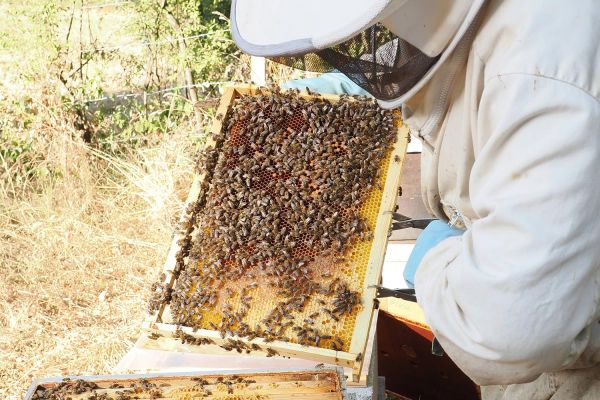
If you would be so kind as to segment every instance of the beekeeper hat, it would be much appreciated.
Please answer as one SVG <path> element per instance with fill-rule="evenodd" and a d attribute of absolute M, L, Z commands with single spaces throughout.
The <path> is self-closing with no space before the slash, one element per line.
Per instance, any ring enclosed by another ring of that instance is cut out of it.
<path fill-rule="evenodd" d="M 242 51 L 252 55 L 269 57 L 276 61 L 301 69 L 319 72 L 339 70 L 387 106 L 395 106 L 407 99 L 424 85 L 443 61 L 450 55 L 477 15 L 485 0 L 232 0 L 231 25 L 232 36 Z"/>

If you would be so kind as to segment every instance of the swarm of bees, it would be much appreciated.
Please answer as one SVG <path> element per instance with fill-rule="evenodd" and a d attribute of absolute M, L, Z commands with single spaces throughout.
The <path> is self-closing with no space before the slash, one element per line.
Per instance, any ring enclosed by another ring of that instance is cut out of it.
<path fill-rule="evenodd" d="M 117 384 L 110 385 L 109 389 L 124 389 L 116 391 L 112 394 L 106 393 L 98 393 L 95 391 L 104 389 L 95 383 L 83 380 L 73 380 L 66 378 L 60 383 L 52 387 L 46 388 L 42 386 L 38 387 L 31 397 L 32 400 L 66 400 L 70 399 L 75 395 L 85 395 L 86 400 L 128 400 L 139 399 L 143 393 L 144 398 L 157 399 L 163 397 L 162 390 L 155 384 L 143 378 L 135 382 L 130 383 L 129 388 L 125 388 L 123 385 Z"/>
<path fill-rule="evenodd" d="M 83 380 L 72 380 L 65 378 L 61 383 L 50 387 L 39 386 L 32 396 L 31 400 L 68 400 L 76 397 L 88 400 L 118 400 L 153 399 L 180 398 L 182 394 L 174 396 L 172 390 L 166 389 L 172 384 L 166 383 L 157 384 L 145 378 L 141 378 L 129 383 L 127 387 L 122 384 L 116 383 L 102 387 L 95 383 Z M 215 390 L 215 398 L 222 398 L 225 393 L 230 395 L 235 393 L 237 389 L 244 389 L 258 381 L 237 375 L 211 377 L 207 379 L 203 377 L 191 377 L 192 384 L 179 388 L 183 391 L 190 393 L 195 398 L 213 397 L 213 393 L 211 389 Z M 267 398 L 260 396 L 251 396 L 252 399 L 261 398 Z M 275 350 L 268 353 L 276 356 Z M 250 398 L 245 396 L 235 398 Z M 106 389 L 119 389 L 109 391 Z"/>
<path fill-rule="evenodd" d="M 38 387 L 32 396 L 32 400 L 51 400 L 68 398 L 69 395 L 74 394 L 80 394 L 97 389 L 99 387 L 95 383 L 82 380 L 73 380 L 66 378 L 59 384 L 50 388 Z"/>
<path fill-rule="evenodd" d="M 223 130 L 214 136 L 215 146 L 207 149 L 199 158 L 198 172 L 204 176 L 198 200 L 187 209 L 189 217 L 182 228 L 184 238 L 181 242 L 174 274 L 177 279 L 172 290 L 162 283 L 154 284 L 149 308 L 153 312 L 168 303 L 175 323 L 193 328 L 219 331 L 222 337 L 261 338 L 266 342 L 278 340 L 341 350 L 348 344 L 331 332 L 320 332 L 317 321 L 328 321 L 334 325 L 360 307 L 360 295 L 335 275 L 335 268 L 345 263 L 344 255 L 356 241 L 370 239 L 373 233 L 359 210 L 370 190 L 378 185 L 380 166 L 396 138 L 394 115 L 371 100 L 344 96 L 334 104 L 324 99 L 305 101 L 297 92 L 288 91 L 237 97 L 222 121 Z M 276 299 L 269 298 L 276 306 L 252 326 L 246 320 L 258 300 L 255 294 L 256 288 L 268 288 Z M 251 347 L 236 339 L 231 339 L 221 346 L 227 350 L 252 351 Z M 298 317 L 311 301 L 318 301 L 320 311 Z M 210 320 L 206 314 L 219 309 L 220 321 Z M 324 262 L 334 266 L 328 273 L 318 269 Z M 179 336 L 182 340 L 193 342 L 191 337 Z M 235 298 L 236 308 L 226 302 Z"/>

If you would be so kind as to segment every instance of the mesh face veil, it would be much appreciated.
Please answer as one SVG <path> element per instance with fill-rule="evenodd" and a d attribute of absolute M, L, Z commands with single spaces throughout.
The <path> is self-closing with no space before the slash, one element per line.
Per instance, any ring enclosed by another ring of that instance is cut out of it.
<path fill-rule="evenodd" d="M 381 24 L 376 24 L 348 40 L 328 48 L 299 56 L 285 57 L 269 57 L 274 61 L 294 68 L 316 72 L 330 72 L 336 70 L 343 73 L 358 85 L 379 100 L 393 100 L 400 97 L 409 91 L 430 69 L 438 60 L 440 56 L 430 57 L 406 41 L 399 38 Z"/>
<path fill-rule="evenodd" d="M 485 0 L 264 0 L 232 0 L 231 19 L 232 37 L 242 50 L 252 55 L 267 57 L 275 61 L 295 68 L 316 72 L 340 71 L 376 98 L 385 109 L 399 106 L 424 86 L 438 69 L 449 57 L 473 22 Z"/>

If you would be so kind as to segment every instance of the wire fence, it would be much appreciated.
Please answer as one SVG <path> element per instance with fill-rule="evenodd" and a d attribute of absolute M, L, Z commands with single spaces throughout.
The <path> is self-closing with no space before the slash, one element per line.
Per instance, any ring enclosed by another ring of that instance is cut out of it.
<path fill-rule="evenodd" d="M 117 92 L 113 94 L 102 92 L 100 97 L 86 98 L 85 91 L 69 90 L 70 94 L 64 101 L 68 104 L 85 106 L 105 102 L 109 105 L 114 104 L 120 100 L 129 99 L 146 102 L 146 97 L 170 93 L 181 92 L 177 95 L 193 99 L 197 98 L 193 89 L 206 89 L 234 83 L 233 81 L 221 80 L 198 82 L 194 82 L 192 77 L 191 81 L 187 79 L 183 82 L 175 82 L 167 80 L 165 87 L 161 85 L 153 91 L 139 87 L 130 87 L 123 92 Z M 84 40 L 88 43 L 81 43 L 83 38 L 79 37 L 80 43 L 80 48 L 74 50 L 80 54 L 79 59 L 80 64 L 77 71 L 81 71 L 89 62 L 96 62 L 95 54 L 101 57 L 99 62 L 103 62 L 103 54 L 125 50 L 124 55 L 128 53 L 126 49 L 137 48 L 149 48 L 190 41 L 194 41 L 202 38 L 211 37 L 210 40 L 225 41 L 232 41 L 224 35 L 229 29 L 220 29 L 213 31 L 180 37 L 168 36 L 163 38 L 159 37 L 154 39 L 139 37 L 127 42 L 114 44 L 106 43 L 96 43 Z M 82 0 L 84 4 L 73 9 L 74 16 L 78 11 L 82 17 L 84 10 L 124 7 L 136 1 L 122 0 L 108 1 L 96 4 L 85 4 L 86 0 Z M 82 22 L 78 20 L 79 26 L 79 31 L 82 31 Z M 78 28 L 69 25 L 69 30 Z M 85 54 L 83 64 L 81 54 Z M 107 12 L 120 12 L 112 9 Z"/>
<path fill-rule="evenodd" d="M 142 46 L 148 46 L 161 45 L 173 43 L 178 42 L 184 40 L 189 40 L 201 38 L 216 35 L 222 33 L 227 32 L 227 30 L 219 30 L 211 32 L 202 34 L 193 35 L 179 38 L 170 38 L 161 40 L 153 41 L 149 41 L 145 40 L 126 43 L 113 46 L 99 47 L 98 48 L 92 47 L 83 50 L 86 52 L 103 52 L 114 51 L 123 49 L 131 47 Z"/>
<path fill-rule="evenodd" d="M 132 1 L 118 1 L 120 2 L 115 2 L 96 4 L 91 4 L 83 6 L 82 9 L 96 9 L 112 7 L 118 7 L 126 4 L 130 4 L 134 2 Z"/>
<path fill-rule="evenodd" d="M 198 83 L 191 85 L 186 85 L 176 86 L 154 91 L 146 92 L 148 91 L 139 92 L 110 95 L 105 96 L 93 99 L 89 99 L 77 102 L 77 100 L 71 104 L 81 103 L 90 104 L 105 101 L 119 99 L 132 98 L 159 94 L 181 90 L 189 89 L 194 88 L 203 88 L 220 85 L 231 84 L 236 83 L 232 81 L 214 81 L 212 82 L 204 82 Z"/>

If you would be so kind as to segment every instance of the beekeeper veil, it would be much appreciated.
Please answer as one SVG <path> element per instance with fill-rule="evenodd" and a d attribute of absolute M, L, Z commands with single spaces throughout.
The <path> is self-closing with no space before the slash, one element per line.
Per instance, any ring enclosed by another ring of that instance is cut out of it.
<path fill-rule="evenodd" d="M 484 0 L 232 0 L 231 27 L 233 38 L 243 51 L 252 55 L 268 57 L 273 60 L 300 69 L 318 72 L 338 71 L 343 73 L 358 85 L 378 99 L 382 106 L 390 108 L 398 106 L 409 98 L 423 86 L 454 49 L 475 18 Z"/>

